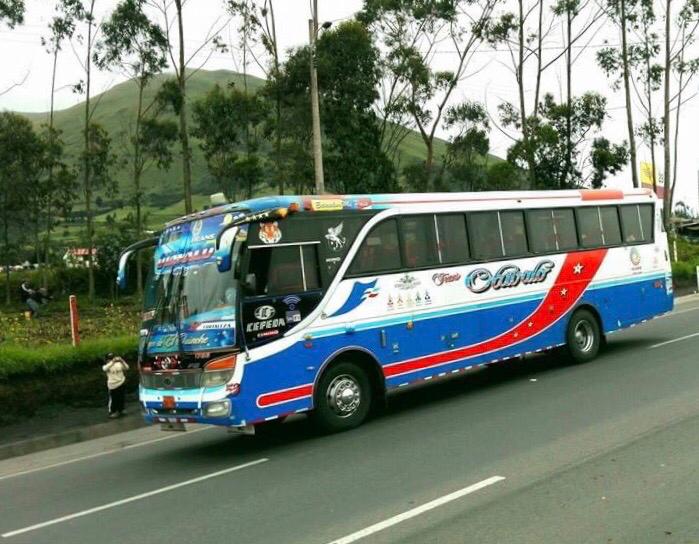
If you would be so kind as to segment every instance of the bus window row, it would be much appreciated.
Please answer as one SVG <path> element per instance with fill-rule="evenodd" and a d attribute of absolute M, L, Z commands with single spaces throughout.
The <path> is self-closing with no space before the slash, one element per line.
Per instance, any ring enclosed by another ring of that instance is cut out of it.
<path fill-rule="evenodd" d="M 479 262 L 596 248 L 653 242 L 653 204 L 630 204 L 615 206 L 588 206 L 584 207 L 410 215 L 387 219 L 372 229 L 360 247 L 349 270 L 351 276 L 369 275 L 409 269 L 416 269 L 452 265 L 469 262 Z"/>

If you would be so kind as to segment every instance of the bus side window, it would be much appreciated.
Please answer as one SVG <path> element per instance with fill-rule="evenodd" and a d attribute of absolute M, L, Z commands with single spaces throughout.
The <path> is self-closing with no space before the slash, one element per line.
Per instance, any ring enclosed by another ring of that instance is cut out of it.
<path fill-rule="evenodd" d="M 266 295 L 270 296 L 297 293 L 320 288 L 320 284 L 316 244 L 308 244 L 277 247 L 251 249 L 250 262 L 248 269 L 248 276 L 254 277 L 254 283 L 248 285 L 248 295 L 253 296 Z"/>
<path fill-rule="evenodd" d="M 400 218 L 400 225 L 401 241 L 403 248 L 404 267 L 409 268 L 416 268 L 438 264 L 439 260 L 435 229 L 434 215 L 416 215 L 414 216 L 405 216 Z"/>
<path fill-rule="evenodd" d="M 401 269 L 401 261 L 398 240 L 397 223 L 395 219 L 389 219 L 375 226 L 363 241 L 349 270 L 349 275 L 367 275 Z"/>
<path fill-rule="evenodd" d="M 576 228 L 575 217 L 573 209 L 553 209 L 552 212 L 554 227 L 556 233 L 557 247 L 559 251 L 575 249 L 578 247 L 578 238 Z"/>
<path fill-rule="evenodd" d="M 652 204 L 642 204 L 638 206 L 639 215 L 641 220 L 642 232 L 642 240 L 645 242 L 652 242 L 654 238 L 653 219 L 654 213 Z"/>
<path fill-rule="evenodd" d="M 444 264 L 459 263 L 466 262 L 469 258 L 469 247 L 464 214 L 440 214 L 436 216 L 438 232 L 440 261 Z"/>
<path fill-rule="evenodd" d="M 471 237 L 471 245 L 474 258 L 478 260 L 498 259 L 503 257 L 503 251 L 501 234 L 498 216 L 498 212 L 474 212 L 469 215 L 469 233 Z"/>
<path fill-rule="evenodd" d="M 638 243 L 644 239 L 643 232 L 643 228 L 641 222 L 641 218 L 637 205 L 624 205 L 619 208 L 621 218 L 624 241 L 626 243 Z"/>
<path fill-rule="evenodd" d="M 582 207 L 577 210 L 577 220 L 578 232 L 580 236 L 580 240 L 582 248 L 589 248 L 598 247 L 603 245 L 602 231 L 598 212 L 599 208 L 595 207 Z"/>
<path fill-rule="evenodd" d="M 553 211 L 548 208 L 543 210 L 532 210 L 527 212 L 527 224 L 531 251 L 535 253 L 547 253 L 556 251 L 558 249 L 553 217 Z"/>
<path fill-rule="evenodd" d="M 600 220 L 605 245 L 617 245 L 621 244 L 621 235 L 618 212 L 616 206 L 599 207 Z"/>

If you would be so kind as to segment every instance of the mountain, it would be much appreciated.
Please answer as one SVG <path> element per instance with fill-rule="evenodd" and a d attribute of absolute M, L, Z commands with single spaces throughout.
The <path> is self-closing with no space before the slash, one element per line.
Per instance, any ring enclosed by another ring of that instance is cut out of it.
<path fill-rule="evenodd" d="M 143 184 L 146 220 L 149 226 L 157 228 L 167 221 L 183 214 L 181 166 L 178 143 L 174 146 L 175 154 L 171 167 L 165 171 L 152 168 L 144 174 Z M 92 98 L 92 104 L 96 106 L 93 119 L 108 131 L 113 141 L 113 149 L 119 152 L 125 144 L 129 127 L 134 123 L 137 88 L 133 82 L 127 80 Z M 55 113 L 55 126 L 64 132 L 62 136 L 69 156 L 77 156 L 81 151 L 84 108 L 84 102 Z M 241 88 L 243 84 L 243 76 L 235 72 L 223 70 L 212 71 L 200 70 L 190 76 L 187 83 L 188 100 L 192 101 L 202 97 L 216 84 L 223 87 L 231 83 Z M 197 141 L 192 139 L 192 171 L 194 202 L 195 207 L 200 209 L 207 204 L 209 195 L 217 190 L 207 170 L 206 163 Z M 128 200 L 131 192 L 130 172 L 123 166 L 116 175 L 120 190 L 118 196 L 111 202 L 106 197 L 100 200 L 98 221 L 104 221 L 109 214 L 122 217 L 129 213 Z M 401 167 L 425 158 L 425 149 L 419 134 L 412 130 L 400 145 L 397 159 Z M 145 92 L 145 104 L 149 103 L 162 82 L 174 76 L 168 73 L 156 77 Z M 48 113 L 22 113 L 38 127 L 48 121 Z M 59 229 L 65 239 L 74 239 L 78 234 L 80 228 L 69 226 Z M 253 91 L 264 85 L 264 80 L 248 75 L 248 87 Z M 437 139 L 435 146 L 435 156 L 441 156 L 447 143 Z M 271 186 L 260 190 L 260 195 L 273 193 Z M 76 203 L 75 211 L 82 210 L 82 204 Z M 119 202 L 123 207 L 117 209 Z"/>

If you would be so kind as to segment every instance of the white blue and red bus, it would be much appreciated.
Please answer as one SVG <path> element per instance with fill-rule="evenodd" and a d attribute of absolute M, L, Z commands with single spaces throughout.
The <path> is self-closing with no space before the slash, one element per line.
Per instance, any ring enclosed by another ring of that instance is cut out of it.
<path fill-rule="evenodd" d="M 592 360 L 608 334 L 671 311 L 673 304 L 671 270 L 659 201 L 647 190 L 552 191 L 336 196 L 294 196 L 261 198 L 225 205 L 170 222 L 158 237 L 129 247 L 122 256 L 119 281 L 124 281 L 128 256 L 140 248 L 155 246 L 144 309 L 140 343 L 140 399 L 147 421 L 181 428 L 186 422 L 222 425 L 252 433 L 257 425 L 307 411 L 324 430 L 340 430 L 357 426 L 392 390 L 530 353 L 563 346 L 574 361 Z"/>

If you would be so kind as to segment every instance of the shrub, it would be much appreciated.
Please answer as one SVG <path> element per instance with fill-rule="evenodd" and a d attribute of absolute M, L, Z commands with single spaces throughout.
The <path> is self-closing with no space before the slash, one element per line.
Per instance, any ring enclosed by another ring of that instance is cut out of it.
<path fill-rule="evenodd" d="M 138 373 L 136 369 L 137 351 L 137 336 L 128 336 L 87 341 L 77 348 L 67 345 L 55 345 L 26 348 L 10 344 L 0 345 L 0 424 L 15 422 L 19 418 L 32 416 L 39 406 L 58 404 L 74 406 L 98 406 L 106 403 L 106 379 L 101 369 L 105 353 L 112 352 L 119 354 L 129 362 L 131 369 L 127 376 L 127 391 L 134 391 L 138 386 Z"/>

